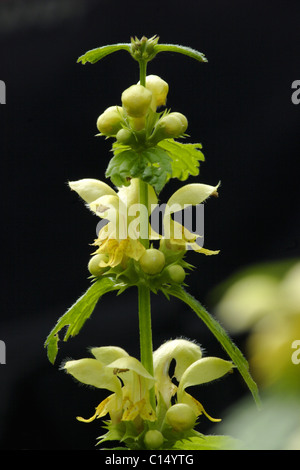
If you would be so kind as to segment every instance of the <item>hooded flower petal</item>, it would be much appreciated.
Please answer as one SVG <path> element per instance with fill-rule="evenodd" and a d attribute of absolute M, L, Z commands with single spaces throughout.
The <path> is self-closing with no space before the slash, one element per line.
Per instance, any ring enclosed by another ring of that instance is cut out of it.
<path fill-rule="evenodd" d="M 119 380 L 115 377 L 107 367 L 96 359 L 88 358 L 82 359 L 69 361 L 65 363 L 64 368 L 66 371 L 79 381 L 85 384 L 119 393 L 121 389 Z"/>
<path fill-rule="evenodd" d="M 176 210 L 181 210 L 191 205 L 197 205 L 203 202 L 212 195 L 218 196 L 217 190 L 219 186 L 219 184 L 216 186 L 210 186 L 210 185 L 194 183 L 195 184 L 188 184 L 183 186 L 175 192 L 168 200 L 167 205 L 169 207 L 170 213 L 174 212 Z"/>
<path fill-rule="evenodd" d="M 161 394 L 167 406 L 170 404 L 171 397 L 176 393 L 177 387 L 173 384 L 169 374 L 170 365 L 172 360 L 176 360 L 176 366 L 174 372 L 174 376 L 179 382 L 186 368 L 190 366 L 194 362 L 202 357 L 201 348 L 196 344 L 190 341 L 183 339 L 177 339 L 166 342 L 162 345 L 153 353 L 154 375 L 157 382 L 156 387 L 157 394 Z"/>
<path fill-rule="evenodd" d="M 116 193 L 110 186 L 100 180 L 87 178 L 83 179 L 77 181 L 69 182 L 69 185 L 71 189 L 78 193 L 78 194 L 86 203 L 90 203 L 104 195 L 116 195 Z"/>

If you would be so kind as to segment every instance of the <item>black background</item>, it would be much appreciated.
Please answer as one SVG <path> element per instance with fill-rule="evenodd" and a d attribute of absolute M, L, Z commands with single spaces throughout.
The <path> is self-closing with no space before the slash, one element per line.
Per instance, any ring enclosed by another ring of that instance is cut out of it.
<path fill-rule="evenodd" d="M 98 220 L 88 212 L 77 196 L 68 189 L 66 182 L 86 177 L 103 179 L 110 156 L 110 142 L 95 137 L 97 116 L 108 106 L 120 103 L 121 92 L 139 79 L 137 65 L 125 51 L 113 54 L 94 65 L 76 64 L 77 57 L 88 50 L 102 45 L 130 41 L 130 37 L 159 35 L 161 43 L 175 43 L 192 47 L 206 54 L 209 63 L 202 64 L 179 54 L 160 54 L 149 64 L 148 73 L 158 74 L 169 83 L 168 108 L 188 115 L 190 142 L 201 142 L 206 159 L 198 177 L 190 180 L 214 185 L 221 180 L 220 197 L 210 200 L 205 207 L 205 247 L 222 250 L 216 258 L 188 253 L 188 260 L 199 268 L 189 279 L 189 291 L 213 311 L 207 300 L 210 290 L 237 270 L 252 263 L 298 256 L 300 235 L 298 182 L 299 178 L 299 107 L 291 102 L 291 83 L 300 78 L 299 45 L 300 6 L 298 0 L 280 1 L 154 1 L 67 0 L 21 1 L 6 0 L 0 3 L 0 79 L 6 83 L 7 103 L 0 106 L 1 192 L 1 296 L 0 339 L 6 342 L 6 365 L 0 365 L 0 448 L 5 449 L 93 449 L 96 437 L 101 434 L 99 421 L 86 425 L 76 421 L 75 415 L 90 416 L 94 408 L 106 394 L 77 384 L 58 367 L 67 357 L 82 358 L 90 346 L 119 345 L 138 358 L 139 353 L 136 291 L 132 290 L 117 298 L 114 294 L 104 297 L 80 334 L 62 345 L 55 366 L 48 362 L 43 342 L 56 321 L 89 285 L 87 266 Z M 209 332 L 183 304 L 158 296 L 152 299 L 154 349 L 167 339 L 182 335 L 200 342 L 210 355 L 226 356 Z M 236 375 L 201 388 L 199 397 L 210 415 L 221 417 L 223 409 L 247 392 L 241 379 Z M 162 202 L 182 183 L 173 181 L 161 193 Z M 205 432 L 211 425 L 203 418 L 198 429 Z M 234 339 L 243 347 L 243 337 Z"/>

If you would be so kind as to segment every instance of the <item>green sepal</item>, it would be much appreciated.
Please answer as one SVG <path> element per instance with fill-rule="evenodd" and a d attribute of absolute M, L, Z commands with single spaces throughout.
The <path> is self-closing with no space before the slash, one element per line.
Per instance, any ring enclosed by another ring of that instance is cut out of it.
<path fill-rule="evenodd" d="M 172 450 L 242 450 L 243 446 L 239 440 L 235 439 L 230 436 L 222 435 L 200 435 L 202 436 L 197 436 L 186 439 L 181 440 L 176 442 L 172 448 Z"/>
<path fill-rule="evenodd" d="M 88 51 L 77 59 L 78 64 L 80 61 L 82 64 L 86 64 L 88 62 L 92 64 L 93 64 L 110 54 L 117 51 L 124 50 L 130 52 L 130 44 L 126 43 L 118 43 L 116 44 L 108 45 L 93 49 Z"/>
<path fill-rule="evenodd" d="M 161 148 L 168 154 L 171 159 L 172 172 L 171 175 L 172 178 L 176 178 L 182 181 L 187 180 L 189 176 L 197 176 L 199 173 L 199 162 L 206 160 L 201 150 L 203 146 L 199 143 L 182 143 L 177 141 L 173 139 L 165 139 L 156 144 Z"/>
<path fill-rule="evenodd" d="M 110 161 L 106 171 L 106 177 L 110 178 L 113 184 L 119 187 L 124 185 L 127 186 L 130 182 L 130 178 L 139 178 L 143 181 L 154 187 L 155 191 L 159 193 L 166 183 L 172 172 L 171 159 L 167 153 L 164 150 L 157 147 L 153 147 L 139 152 L 129 149 L 115 152 L 114 156 Z"/>
<path fill-rule="evenodd" d="M 239 371 L 252 394 L 257 405 L 260 406 L 260 399 L 257 385 L 253 379 L 249 371 L 249 366 L 248 362 L 239 349 L 233 342 L 227 333 L 215 318 L 202 306 L 200 302 L 187 292 L 180 286 L 173 285 L 168 288 L 163 289 L 165 294 L 166 292 L 169 296 L 173 296 L 181 300 L 189 306 L 206 325 L 215 336 L 229 356 Z"/>
<path fill-rule="evenodd" d="M 67 326 L 63 341 L 67 341 L 70 336 L 74 337 L 78 334 L 86 321 L 91 315 L 97 303 L 102 295 L 111 291 L 118 290 L 122 287 L 121 283 L 117 282 L 113 279 L 107 277 L 103 277 L 95 281 L 87 290 L 66 312 L 59 320 L 48 336 L 43 346 L 47 349 L 47 355 L 50 362 L 54 364 L 58 351 L 59 333 L 63 328 Z"/>

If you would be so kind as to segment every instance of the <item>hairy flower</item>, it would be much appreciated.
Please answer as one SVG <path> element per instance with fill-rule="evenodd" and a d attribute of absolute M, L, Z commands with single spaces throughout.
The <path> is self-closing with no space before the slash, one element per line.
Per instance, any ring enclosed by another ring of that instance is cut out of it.
<path fill-rule="evenodd" d="M 86 202 L 89 209 L 101 218 L 108 220 L 108 223 L 99 232 L 98 237 L 93 244 L 98 247 L 95 253 L 108 255 L 108 260 L 101 260 L 99 267 L 114 267 L 124 262 L 129 258 L 133 258 L 137 261 L 141 257 L 145 250 L 139 239 L 140 233 L 144 228 L 139 226 L 139 218 L 135 216 L 140 211 L 139 198 L 139 179 L 132 179 L 129 186 L 122 186 L 117 192 L 104 182 L 94 179 L 83 179 L 78 181 L 69 183 L 70 188 L 78 193 L 81 198 Z M 148 193 L 149 207 L 144 210 L 149 210 L 151 204 L 156 204 L 157 200 L 155 193 L 152 187 L 148 185 Z"/>
<path fill-rule="evenodd" d="M 231 362 L 215 357 L 202 357 L 202 352 L 200 347 L 196 344 L 190 341 L 183 339 L 177 339 L 168 341 L 159 347 L 154 353 L 154 374 L 156 381 L 156 393 L 158 397 L 161 396 L 167 407 L 171 407 L 171 399 L 176 394 L 176 400 L 178 404 L 182 403 L 188 405 L 193 411 L 196 417 L 203 413 L 212 421 L 220 421 L 209 416 L 200 402 L 186 392 L 186 388 L 210 382 L 219 378 L 232 371 L 234 366 Z M 174 384 L 169 374 L 170 367 L 172 360 L 176 360 L 176 365 L 173 378 L 177 379 L 178 385 Z"/>
<path fill-rule="evenodd" d="M 106 389 L 113 392 L 97 406 L 95 413 L 91 418 L 87 419 L 79 417 L 79 421 L 90 422 L 97 418 L 104 417 L 108 412 L 113 423 L 121 421 L 134 421 L 138 416 L 144 420 L 154 421 L 156 419 L 154 410 L 152 409 L 149 398 L 149 389 L 153 387 L 155 380 L 146 370 L 138 360 L 133 357 L 129 356 L 127 352 L 121 348 L 115 347 L 101 347 L 97 348 L 93 348 L 91 352 L 95 358 L 86 358 L 78 360 L 67 361 L 63 367 L 66 371 L 79 381 L 85 384 L 91 385 L 97 388 Z"/>
<path fill-rule="evenodd" d="M 196 252 L 208 255 L 218 254 L 220 252 L 206 249 L 197 243 L 197 241 L 201 241 L 201 237 L 194 233 L 192 233 L 182 224 L 172 218 L 172 215 L 185 209 L 190 206 L 195 206 L 204 202 L 211 196 L 218 196 L 217 190 L 219 185 L 215 186 L 195 183 L 196 184 L 188 184 L 183 186 L 172 195 L 167 202 L 163 220 L 163 225 L 164 233 L 160 243 L 168 250 L 178 251 L 192 249 Z"/>

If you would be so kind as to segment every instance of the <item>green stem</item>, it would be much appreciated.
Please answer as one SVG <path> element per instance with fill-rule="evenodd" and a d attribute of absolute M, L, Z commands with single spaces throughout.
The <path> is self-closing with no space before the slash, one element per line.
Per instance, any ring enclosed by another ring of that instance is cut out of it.
<path fill-rule="evenodd" d="M 141 362 L 147 371 L 153 376 L 153 353 L 152 336 L 151 311 L 150 290 L 148 286 L 141 283 L 138 287 L 139 322 L 140 350 Z M 148 185 L 144 181 L 140 180 L 139 185 L 139 202 L 141 206 L 140 217 L 140 222 L 141 232 L 144 232 L 146 227 L 146 237 L 140 238 L 140 241 L 147 250 L 149 247 L 149 226 L 148 203 Z M 139 61 L 140 73 L 140 85 L 145 86 L 146 81 L 146 75 L 147 61 Z M 155 409 L 155 392 L 154 387 L 150 391 L 150 400 L 153 408 Z"/>
<path fill-rule="evenodd" d="M 140 343 L 140 347 L 141 361 L 144 366 L 149 373 L 153 376 L 153 361 L 152 338 L 151 314 L 150 289 L 146 286 L 141 284 L 138 288 L 139 300 L 139 321 Z"/>
<path fill-rule="evenodd" d="M 143 60 L 142 60 L 140 61 L 139 61 L 140 79 L 140 84 L 143 86 L 147 85 L 146 84 L 146 75 L 147 65 L 147 61 Z"/>

